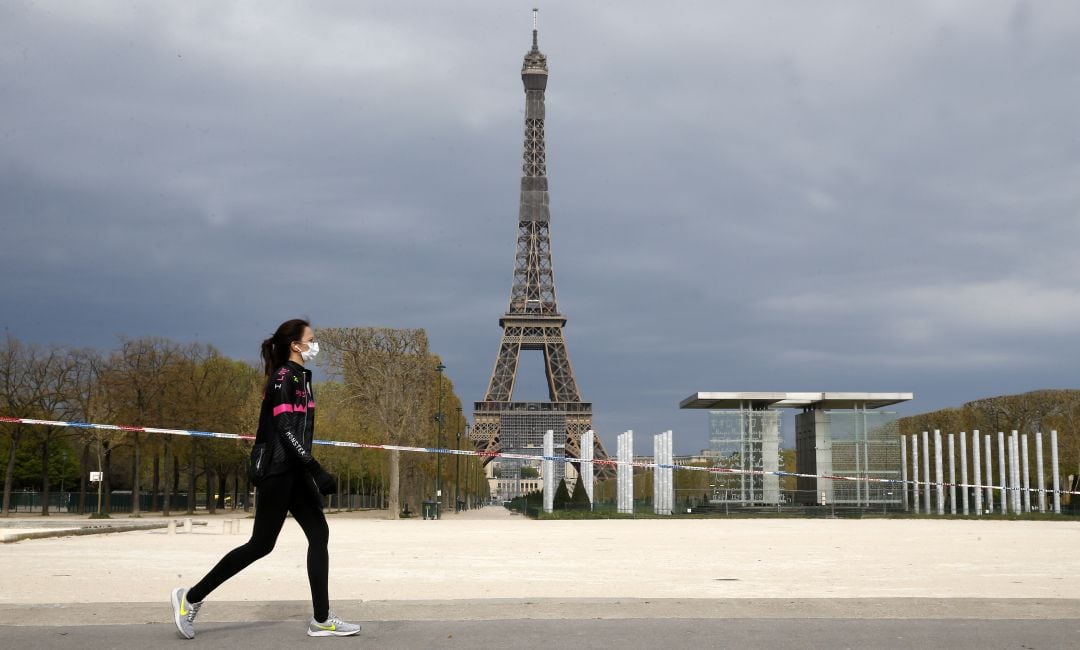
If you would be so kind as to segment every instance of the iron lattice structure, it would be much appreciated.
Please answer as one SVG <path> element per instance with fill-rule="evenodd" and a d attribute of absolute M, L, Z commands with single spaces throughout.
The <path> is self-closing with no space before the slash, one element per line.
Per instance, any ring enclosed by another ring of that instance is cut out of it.
<path fill-rule="evenodd" d="M 580 435 L 592 428 L 592 404 L 581 400 L 563 334 L 566 321 L 557 307 L 551 249 L 549 202 L 544 124 L 545 118 L 545 92 L 548 76 L 547 60 L 538 47 L 538 34 L 534 27 L 532 48 L 525 56 L 521 73 L 526 97 L 526 108 L 520 202 L 513 282 L 508 310 L 499 321 L 503 332 L 498 354 L 484 400 L 475 403 L 474 424 L 470 435 L 479 450 L 486 452 L 540 453 L 538 442 L 548 428 L 564 435 L 564 452 L 567 457 L 580 458 Z M 549 402 L 513 401 L 513 393 L 521 350 L 539 350 L 543 352 L 549 395 Z M 608 458 L 597 435 L 594 446 L 594 459 Z M 605 478 L 614 473 L 604 465 L 597 473 Z"/>

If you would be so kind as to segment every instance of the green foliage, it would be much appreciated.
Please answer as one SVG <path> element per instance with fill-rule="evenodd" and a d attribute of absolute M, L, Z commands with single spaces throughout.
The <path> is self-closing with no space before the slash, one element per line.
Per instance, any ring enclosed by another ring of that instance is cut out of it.
<path fill-rule="evenodd" d="M 539 471 L 537 468 L 528 466 L 522 466 L 520 469 L 520 477 L 523 479 L 535 479 L 539 478 Z"/>
<path fill-rule="evenodd" d="M 107 353 L 67 347 L 24 344 L 10 335 L 0 338 L 0 414 L 54 420 L 74 420 L 127 425 L 230 432 L 251 437 L 256 432 L 265 381 L 258 367 L 220 354 L 212 345 L 180 343 L 162 338 L 123 339 Z M 370 329 L 354 330 L 371 336 L 355 338 L 368 347 L 335 346 L 329 333 L 325 358 L 332 380 L 317 386 L 318 437 L 369 443 L 400 442 L 434 447 L 441 429 L 441 447 L 469 448 L 461 406 L 448 375 L 434 371 L 439 359 L 428 351 L 424 331 Z M 0 458 L 7 466 L 8 451 L 14 449 L 14 463 L 10 477 L 13 490 L 40 490 L 45 473 L 51 489 L 77 489 L 81 458 L 88 451 L 89 469 L 107 469 L 110 489 L 151 491 L 156 461 L 161 487 L 173 484 L 174 460 L 179 464 L 179 490 L 186 491 L 193 476 L 198 490 L 224 491 L 217 481 L 242 476 L 250 442 L 195 438 L 186 439 L 155 433 L 0 424 Z M 314 448 L 322 463 L 352 490 L 371 495 L 390 489 L 388 452 L 322 446 Z M 463 458 L 456 464 L 443 459 L 440 480 L 444 495 L 458 494 L 463 498 L 487 493 L 481 464 Z M 401 479 L 414 510 L 432 489 L 437 459 L 431 454 L 402 454 Z M 42 454 L 47 445 L 47 465 L 42 467 Z M 393 408 L 381 409 L 384 400 L 391 400 Z M 443 417 L 436 421 L 432 416 L 441 409 Z M 460 475 L 460 490 L 453 483 Z"/>
<path fill-rule="evenodd" d="M 504 504 L 506 508 L 514 512 L 519 512 L 529 516 L 536 517 L 542 509 L 543 503 L 543 491 L 537 490 L 515 498 Z"/>
<path fill-rule="evenodd" d="M 565 480 L 561 480 L 556 490 L 553 500 L 553 508 L 557 510 L 565 509 L 570 500 L 570 493 L 566 485 Z"/>
<path fill-rule="evenodd" d="M 566 506 L 567 509 L 576 510 L 591 510 L 591 504 L 585 489 L 583 478 L 579 475 L 576 482 L 570 499 Z"/>
<path fill-rule="evenodd" d="M 1049 443 L 1049 431 L 1058 431 L 1060 463 L 1063 474 L 1080 473 L 1080 390 L 1069 389 L 1033 390 L 1027 393 L 986 398 L 969 402 L 961 406 L 900 418 L 898 422 L 901 434 L 906 435 L 939 429 L 944 434 L 965 432 L 970 436 L 975 429 L 995 437 L 998 431 L 1007 433 L 1014 430 L 1031 435 L 1041 431 L 1045 445 Z"/>

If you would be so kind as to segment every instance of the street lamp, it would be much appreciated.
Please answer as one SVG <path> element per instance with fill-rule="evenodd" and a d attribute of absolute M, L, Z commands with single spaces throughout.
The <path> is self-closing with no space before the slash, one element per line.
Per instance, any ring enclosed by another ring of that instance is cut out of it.
<path fill-rule="evenodd" d="M 439 383 L 438 390 L 438 409 L 435 416 L 437 424 L 437 446 L 442 450 L 442 427 L 443 415 L 442 417 L 443 372 L 446 368 L 441 362 L 435 367 L 439 374 L 438 379 Z M 441 504 L 441 468 L 442 452 L 437 453 L 436 497 L 436 518 L 440 518 Z"/>
<path fill-rule="evenodd" d="M 460 497 L 460 454 L 455 454 L 455 512 L 459 511 Z M 457 440 L 456 449 L 460 449 L 462 433 L 460 429 L 457 434 Z M 458 417 L 458 423 L 462 422 L 462 409 L 459 405 L 456 409 Z"/>

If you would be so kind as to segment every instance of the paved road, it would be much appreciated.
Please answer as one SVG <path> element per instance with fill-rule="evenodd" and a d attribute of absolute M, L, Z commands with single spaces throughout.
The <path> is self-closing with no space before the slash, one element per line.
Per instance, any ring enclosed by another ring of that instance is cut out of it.
<path fill-rule="evenodd" d="M 215 647 L 272 649 L 323 644 L 339 648 L 413 649 L 418 648 L 507 648 L 582 649 L 769 648 L 801 650 L 856 648 L 900 649 L 941 647 L 959 650 L 1075 648 L 1080 637 L 1080 620 L 860 619 L 629 619 L 617 620 L 559 620 L 435 621 L 379 621 L 368 624 L 357 638 L 317 639 L 305 637 L 303 622 L 249 623 L 208 623 L 200 627 L 195 641 L 181 639 L 171 624 L 19 627 L 0 626 L 0 646 L 11 648 L 96 648 L 139 649 L 151 647 Z"/>

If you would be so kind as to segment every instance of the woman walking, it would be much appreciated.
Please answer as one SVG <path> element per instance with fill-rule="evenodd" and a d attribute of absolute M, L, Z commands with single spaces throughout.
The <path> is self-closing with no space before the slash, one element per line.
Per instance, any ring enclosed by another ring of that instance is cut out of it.
<path fill-rule="evenodd" d="M 329 610 L 328 589 L 328 528 L 322 509 L 322 496 L 336 492 L 336 482 L 311 455 L 314 427 L 315 403 L 311 385 L 311 371 L 304 367 L 319 351 L 308 321 L 295 319 L 281 324 L 272 337 L 262 342 L 261 354 L 267 378 L 252 459 L 252 471 L 258 490 L 258 500 L 252 535 L 249 541 L 227 553 L 204 578 L 190 589 L 175 588 L 171 597 L 176 625 L 181 635 L 189 639 L 194 637 L 194 620 L 205 599 L 214 589 L 258 559 L 272 551 L 287 514 L 291 513 L 308 539 L 307 568 L 314 612 L 307 629 L 308 636 L 347 636 L 359 633 L 361 626 L 343 621 Z"/>

